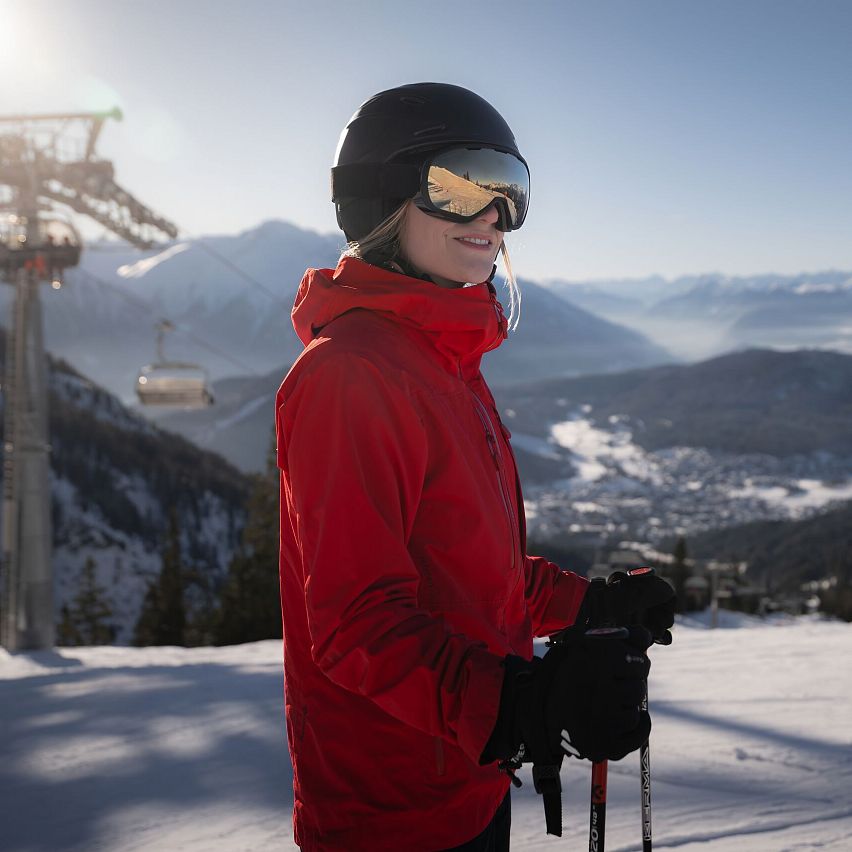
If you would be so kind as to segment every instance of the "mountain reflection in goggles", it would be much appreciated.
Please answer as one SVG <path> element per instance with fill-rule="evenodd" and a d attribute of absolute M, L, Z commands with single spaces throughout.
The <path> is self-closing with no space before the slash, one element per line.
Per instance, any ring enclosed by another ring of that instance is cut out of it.
<path fill-rule="evenodd" d="M 433 157 L 425 164 L 421 197 L 432 212 L 460 221 L 471 220 L 496 201 L 502 219 L 509 218 L 504 223 L 506 230 L 520 228 L 527 212 L 529 193 L 529 175 L 526 165 L 514 155 L 490 149 L 457 148 L 441 152 Z"/>

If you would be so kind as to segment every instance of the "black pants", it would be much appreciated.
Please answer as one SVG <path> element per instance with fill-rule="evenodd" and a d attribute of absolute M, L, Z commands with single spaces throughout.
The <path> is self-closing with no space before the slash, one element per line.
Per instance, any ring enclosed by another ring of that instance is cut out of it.
<path fill-rule="evenodd" d="M 509 852 L 511 817 L 511 805 L 510 794 L 508 791 L 492 820 L 478 836 L 463 844 L 444 851 L 445 852 Z"/>

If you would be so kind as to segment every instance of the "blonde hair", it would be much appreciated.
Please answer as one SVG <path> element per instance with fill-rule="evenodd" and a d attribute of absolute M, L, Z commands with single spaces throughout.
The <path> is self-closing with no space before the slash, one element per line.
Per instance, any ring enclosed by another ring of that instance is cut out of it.
<path fill-rule="evenodd" d="M 401 232 L 411 200 L 407 201 L 360 240 L 349 241 L 346 248 L 342 251 L 340 258 L 351 257 L 365 260 L 370 253 L 376 252 L 385 258 L 402 273 L 402 268 L 396 263 L 396 259 L 401 257 Z M 509 311 L 508 326 L 510 330 L 516 330 L 520 319 L 521 292 L 514 275 L 507 247 L 503 239 L 500 248 L 504 269 L 506 286 L 509 292 Z"/>

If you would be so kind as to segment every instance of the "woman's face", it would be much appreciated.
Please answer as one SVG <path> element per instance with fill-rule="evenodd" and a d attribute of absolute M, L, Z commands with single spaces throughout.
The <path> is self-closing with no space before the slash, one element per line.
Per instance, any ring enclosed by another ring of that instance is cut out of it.
<path fill-rule="evenodd" d="M 468 223 L 455 223 L 426 214 L 413 204 L 409 203 L 400 236 L 402 254 L 417 272 L 428 274 L 437 285 L 444 287 L 459 287 L 466 283 L 481 283 L 489 278 L 496 255 L 503 240 L 503 232 L 496 228 L 498 213 L 493 206 L 484 211 L 478 218 Z"/>

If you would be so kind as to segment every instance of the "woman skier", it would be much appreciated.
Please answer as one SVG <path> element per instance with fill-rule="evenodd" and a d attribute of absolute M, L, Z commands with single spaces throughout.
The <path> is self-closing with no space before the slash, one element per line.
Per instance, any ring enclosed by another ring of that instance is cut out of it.
<path fill-rule="evenodd" d="M 466 88 L 422 82 L 381 92 L 361 105 L 342 133 L 332 172 L 333 202 L 348 245 L 335 269 L 308 269 L 300 285 L 291 317 L 305 348 L 279 388 L 276 403 L 277 451 L 281 474 L 280 581 L 283 628 L 287 736 L 293 767 L 295 841 L 303 850 L 463 850 L 489 852 L 509 849 L 510 773 L 521 762 L 557 765 L 565 752 L 593 759 L 619 759 L 647 740 L 651 721 L 640 705 L 651 636 L 639 627 L 627 639 L 578 636 L 549 666 L 533 656 L 533 637 L 550 635 L 572 624 L 643 624 L 660 639 L 672 622 L 671 590 L 659 577 L 626 578 L 607 585 L 590 582 L 526 551 L 523 501 L 508 435 L 479 368 L 482 355 L 503 343 L 509 326 L 492 284 L 497 252 L 503 250 L 515 314 L 519 303 L 502 237 L 523 224 L 529 204 L 529 171 L 508 125 L 490 104 Z"/>

